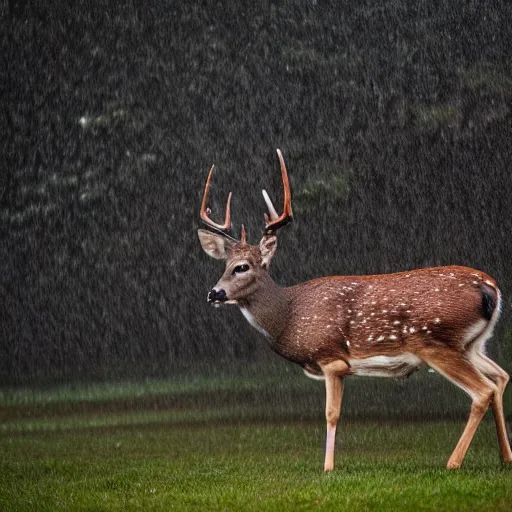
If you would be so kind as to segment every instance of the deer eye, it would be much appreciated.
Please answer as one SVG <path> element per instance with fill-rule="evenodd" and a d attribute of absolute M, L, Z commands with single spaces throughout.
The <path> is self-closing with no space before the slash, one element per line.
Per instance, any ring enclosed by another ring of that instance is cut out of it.
<path fill-rule="evenodd" d="M 249 270 L 249 265 L 245 264 L 243 264 L 235 267 L 232 274 L 243 273 Z"/>

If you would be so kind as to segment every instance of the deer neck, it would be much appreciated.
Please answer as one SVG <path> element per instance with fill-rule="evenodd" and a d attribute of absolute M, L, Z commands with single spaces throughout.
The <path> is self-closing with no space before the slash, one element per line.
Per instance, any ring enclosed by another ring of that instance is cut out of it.
<path fill-rule="evenodd" d="M 274 340 L 278 340 L 285 327 L 289 317 L 290 311 L 290 300 L 286 293 L 286 289 L 279 286 L 267 275 L 263 284 L 253 293 L 239 302 L 239 306 L 242 312 L 251 325 L 268 337 Z"/>

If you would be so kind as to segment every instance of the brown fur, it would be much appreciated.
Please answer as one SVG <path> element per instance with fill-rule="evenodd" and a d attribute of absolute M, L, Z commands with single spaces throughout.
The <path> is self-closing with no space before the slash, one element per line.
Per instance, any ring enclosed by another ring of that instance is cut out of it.
<path fill-rule="evenodd" d="M 200 237 L 204 250 L 214 257 L 226 259 L 226 270 L 214 289 L 224 289 L 228 302 L 238 304 L 249 321 L 266 335 L 272 349 L 289 360 L 302 366 L 308 373 L 324 377 L 326 382 L 327 442 L 324 469 L 329 472 L 334 466 L 334 441 L 337 421 L 340 415 L 344 376 L 358 373 L 391 376 L 406 376 L 424 362 L 466 391 L 472 399 L 472 409 L 466 428 L 448 463 L 449 469 L 460 466 L 477 427 L 491 402 L 496 423 L 501 457 L 506 462 L 512 462 L 512 454 L 506 432 L 502 396 L 510 377 L 499 366 L 484 355 L 485 341 L 490 335 L 499 314 L 499 291 L 493 279 L 484 273 L 473 269 L 457 266 L 430 268 L 392 274 L 365 276 L 336 276 L 320 278 L 290 287 L 280 287 L 270 277 L 267 270 L 276 249 L 277 238 L 273 235 L 265 235 L 257 247 L 243 243 L 229 244 L 218 235 L 201 232 Z M 241 265 L 248 265 L 248 271 L 236 272 Z"/>

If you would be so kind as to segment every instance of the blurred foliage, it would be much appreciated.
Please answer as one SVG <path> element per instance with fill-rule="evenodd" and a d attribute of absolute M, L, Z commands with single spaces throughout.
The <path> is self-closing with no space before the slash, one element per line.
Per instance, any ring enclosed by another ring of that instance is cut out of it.
<path fill-rule="evenodd" d="M 333 173 L 325 178 L 310 179 L 296 191 L 294 191 L 293 201 L 294 215 L 300 213 L 304 213 L 309 210 L 316 207 L 321 201 L 342 201 L 348 198 L 349 191 L 350 175 L 349 170 L 339 174 Z"/>
<path fill-rule="evenodd" d="M 195 234 L 201 190 L 209 166 L 217 164 L 212 193 L 212 208 L 217 216 L 229 190 L 233 190 L 234 223 L 247 225 L 252 242 L 261 231 L 263 206 L 258 190 L 264 186 L 279 205 L 280 183 L 275 148 L 283 149 L 296 199 L 297 221 L 280 236 L 280 249 L 272 270 L 280 284 L 293 284 L 319 275 L 387 272 L 421 266 L 454 263 L 483 268 L 499 280 L 505 297 L 502 327 L 511 323 L 512 272 L 510 267 L 512 127 L 511 3 L 504 0 L 412 2 L 406 0 L 321 3 L 301 0 L 249 5 L 161 0 L 144 2 L 24 1 L 3 3 L 0 20 L 0 128 L 0 148 L 4 170 L 0 175 L 0 304 L 0 383 L 16 383 L 167 374 L 176 367 L 207 360 L 213 367 L 271 359 L 259 336 L 234 309 L 209 310 L 205 296 L 222 269 L 202 253 Z M 497 341 L 491 351 L 510 361 L 510 349 Z"/>

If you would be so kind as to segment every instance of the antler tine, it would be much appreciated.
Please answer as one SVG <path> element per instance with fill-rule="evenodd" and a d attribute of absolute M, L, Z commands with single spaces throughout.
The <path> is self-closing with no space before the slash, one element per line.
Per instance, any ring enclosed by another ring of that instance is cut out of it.
<path fill-rule="evenodd" d="M 264 189 L 262 192 L 270 214 L 270 218 L 265 213 L 265 227 L 264 234 L 267 235 L 273 234 L 277 230 L 293 220 L 293 214 L 291 204 L 291 192 L 285 164 L 281 151 L 277 148 L 277 153 L 279 158 L 284 192 L 284 199 L 283 212 L 279 217 L 266 191 Z"/>
<path fill-rule="evenodd" d="M 263 188 L 262 192 L 264 199 L 270 214 L 270 219 L 269 217 L 265 212 L 264 216 L 265 215 L 266 224 L 267 223 L 271 220 L 276 220 L 279 216 L 267 192 Z"/>
<path fill-rule="evenodd" d="M 231 229 L 230 207 L 232 194 L 230 191 L 229 193 L 226 205 L 225 218 L 224 224 L 220 224 L 216 223 L 209 218 L 210 210 L 207 206 L 208 197 L 211 178 L 214 168 L 213 164 L 209 172 L 204 191 L 203 199 L 201 205 L 200 216 L 203 222 L 208 225 L 218 230 L 225 231 Z"/>

